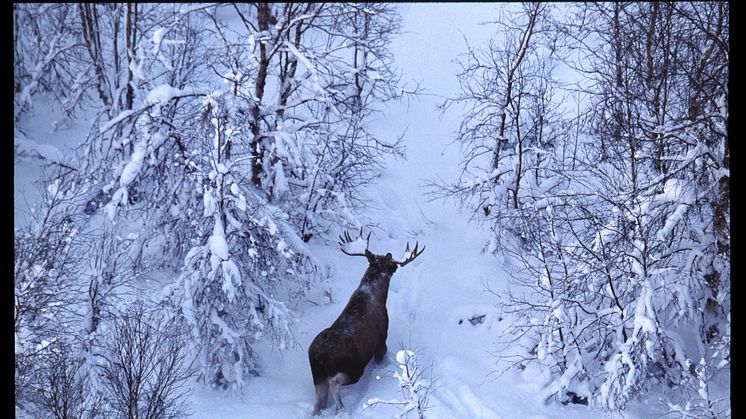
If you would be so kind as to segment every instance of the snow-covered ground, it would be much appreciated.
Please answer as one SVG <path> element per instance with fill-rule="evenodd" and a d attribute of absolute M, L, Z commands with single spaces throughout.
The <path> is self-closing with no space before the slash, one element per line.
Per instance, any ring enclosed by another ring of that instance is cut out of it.
<path fill-rule="evenodd" d="M 388 342 L 389 354 L 382 365 L 369 364 L 359 383 L 341 388 L 342 397 L 350 417 L 395 417 L 399 407 L 382 405 L 363 409 L 363 404 L 371 398 L 390 400 L 403 398 L 393 374 L 398 369 L 394 356 L 402 345 L 414 351 L 426 375 L 434 381 L 426 415 L 430 418 L 593 418 L 606 417 L 603 411 L 580 406 L 545 405 L 540 395 L 543 379 L 537 371 L 511 371 L 497 375 L 496 341 L 503 326 L 495 296 L 486 291 L 485 283 L 494 291 L 503 289 L 507 278 L 501 267 L 501 261 L 480 251 L 489 237 L 478 225 L 469 224 L 453 202 L 429 201 L 423 184 L 438 178 L 451 179 L 457 174 L 458 147 L 450 144 L 460 116 L 453 111 L 441 116 L 436 106 L 457 90 L 455 57 L 465 51 L 464 37 L 476 45 L 492 35 L 489 26 L 479 25 L 498 7 L 493 4 L 408 4 L 401 7 L 405 34 L 396 39 L 392 48 L 404 73 L 403 81 L 419 80 L 426 93 L 415 100 L 393 105 L 383 111 L 375 126 L 382 138 L 394 138 L 406 131 L 407 160 L 392 160 L 378 182 L 367 190 L 370 202 L 360 219 L 360 223 L 377 225 L 371 237 L 371 249 L 374 253 L 402 255 L 407 241 L 428 246 L 422 256 L 393 275 L 388 302 L 390 322 Z M 252 381 L 241 397 L 230 396 L 215 390 L 197 388 L 192 399 L 193 418 L 278 418 L 309 417 L 313 408 L 314 392 L 306 351 L 314 336 L 332 323 L 342 310 L 367 267 L 365 260 L 346 256 L 337 250 L 334 243 L 317 244 L 313 247 L 318 256 L 329 261 L 336 268 L 330 283 L 332 302 L 319 296 L 318 306 L 308 305 L 297 328 L 299 348 L 282 353 L 263 353 L 264 375 Z M 323 416 L 335 416 L 332 398 Z M 468 318 L 485 315 L 482 323 L 472 325 Z"/>
<path fill-rule="evenodd" d="M 428 246 L 422 256 L 393 275 L 388 303 L 390 321 L 388 342 L 389 352 L 383 365 L 369 365 L 363 378 L 356 384 L 341 388 L 349 417 L 394 417 L 399 411 L 397 406 L 378 405 L 363 410 L 363 404 L 374 398 L 389 400 L 402 398 L 394 372 L 397 368 L 395 353 L 403 346 L 413 351 L 432 388 L 426 415 L 430 418 L 606 418 L 604 411 L 579 405 L 546 405 L 540 393 L 545 380 L 537 370 L 497 372 L 497 341 L 505 322 L 495 296 L 486 290 L 486 285 L 499 294 L 508 279 L 501 266 L 505 262 L 480 252 L 489 235 L 478 226 L 467 222 L 468 214 L 460 214 L 454 202 L 429 201 L 423 183 L 439 178 L 451 179 L 457 174 L 458 148 L 450 144 L 459 116 L 456 110 L 441 116 L 435 107 L 458 88 L 452 59 L 465 50 L 464 36 L 473 44 L 479 44 L 491 35 L 489 26 L 479 25 L 498 7 L 493 4 L 450 4 L 409 4 L 401 6 L 405 33 L 396 40 L 392 48 L 404 72 L 404 80 L 419 80 L 426 93 L 412 102 L 393 105 L 383 111 L 374 126 L 383 138 L 393 138 L 406 131 L 407 160 L 391 160 L 378 182 L 366 191 L 371 202 L 361 215 L 360 223 L 374 225 L 370 250 L 402 256 L 407 241 Z M 311 247 L 317 256 L 334 266 L 334 274 L 329 280 L 331 301 L 320 291 L 308 297 L 311 302 L 302 307 L 295 333 L 299 346 L 283 352 L 260 349 L 263 375 L 252 379 L 240 396 L 195 385 L 189 399 L 192 418 L 287 418 L 310 417 L 315 397 L 306 351 L 313 337 L 335 320 L 367 267 L 364 259 L 348 257 L 337 250 L 335 243 L 313 243 Z M 45 159 L 57 159 L 65 144 L 73 144 L 81 131 L 77 125 L 50 135 L 48 126 L 42 124 L 15 136 L 16 154 L 14 180 L 16 217 L 21 217 L 25 199 L 35 198 L 31 182 L 38 177 L 38 169 Z M 637 404 L 624 417 L 659 417 Z M 323 415 L 334 416 L 333 401 Z M 32 114 L 29 118 L 44 119 L 44 115 Z M 468 320 L 481 317 L 481 323 Z"/>

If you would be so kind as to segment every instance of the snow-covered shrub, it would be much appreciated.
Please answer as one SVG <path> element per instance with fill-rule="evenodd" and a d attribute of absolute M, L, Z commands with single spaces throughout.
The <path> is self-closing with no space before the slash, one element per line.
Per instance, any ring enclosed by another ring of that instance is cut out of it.
<path fill-rule="evenodd" d="M 100 368 L 98 382 L 103 388 L 103 398 L 106 404 L 105 416 L 151 419 L 184 417 L 187 394 L 184 385 L 191 375 L 189 369 L 189 336 L 178 319 L 160 311 L 149 311 L 142 302 L 135 302 L 122 315 L 114 321 L 104 340 L 103 348 L 104 360 Z"/>
<path fill-rule="evenodd" d="M 37 95 L 47 93 L 57 98 L 68 115 L 79 105 L 80 96 L 88 83 L 85 64 L 79 60 L 85 50 L 74 4 L 43 4 L 19 3 L 13 5 L 14 79 L 14 118 L 16 122 L 21 114 L 32 109 L 34 100 Z"/>
<path fill-rule="evenodd" d="M 75 346 L 67 342 L 56 340 L 52 342 L 44 342 L 36 347 L 32 356 L 27 352 L 16 355 L 16 383 L 22 385 L 22 388 L 16 388 L 16 417 L 87 418 L 99 417 L 96 395 L 90 385 L 90 371 Z"/>
<path fill-rule="evenodd" d="M 728 353 L 727 339 L 707 342 L 707 333 L 701 333 L 702 312 L 691 310 L 709 291 L 703 282 L 697 281 L 698 271 L 686 265 L 685 250 L 659 238 L 671 213 L 650 211 L 651 205 L 625 205 L 621 202 L 644 202 L 655 198 L 604 195 L 606 203 L 598 203 L 591 194 L 577 194 L 523 219 L 521 239 L 506 248 L 514 260 L 513 283 L 519 287 L 508 295 L 509 310 L 520 319 L 506 334 L 507 340 L 527 344 L 526 351 L 513 359 L 518 363 L 537 362 L 552 372 L 552 379 L 545 389 L 545 396 L 564 403 L 574 395 L 610 410 L 622 410 L 630 400 L 662 385 L 668 390 L 669 401 L 690 386 L 695 374 L 688 357 L 698 354 Z M 685 340 L 701 340 L 702 346 L 686 346 Z M 690 325 L 688 331 L 681 329 L 681 325 Z M 686 232 L 686 223 L 678 226 Z M 728 368 L 726 362 L 718 368 Z"/>
<path fill-rule="evenodd" d="M 440 196 L 456 197 L 495 233 L 487 248 L 510 256 L 513 286 L 507 302 L 516 321 L 505 335 L 507 342 L 517 344 L 507 357 L 522 367 L 536 362 L 552 375 L 544 391 L 548 401 L 586 400 L 610 411 L 622 411 L 630 401 L 663 386 L 666 400 L 674 402 L 684 394 L 703 403 L 708 414 L 727 412 L 729 408 L 711 397 L 708 387 L 720 385 L 729 362 L 710 360 L 729 351 L 729 340 L 725 336 L 730 310 L 730 247 L 729 150 L 726 123 L 728 115 L 728 4 L 580 4 L 572 18 L 552 15 L 550 5 L 523 5 L 520 18 L 510 20 L 484 50 L 470 50 L 460 78 L 463 95 L 448 101 L 469 104 L 457 137 L 465 152 L 460 182 L 440 188 Z M 562 58 L 569 67 L 578 69 L 580 92 L 574 110 L 552 95 L 554 58 Z M 556 134 L 571 126 L 574 134 Z M 575 51 L 591 59 L 576 59 Z"/>
<path fill-rule="evenodd" d="M 686 363 L 689 367 L 690 374 L 682 381 L 683 390 L 678 398 L 670 398 L 665 401 L 671 413 L 686 418 L 698 418 L 703 417 L 724 418 L 731 417 L 732 413 L 730 403 L 731 396 L 730 357 L 730 320 L 726 328 L 713 346 L 713 350 L 707 359 L 703 357 L 697 364 L 687 359 Z"/>
<path fill-rule="evenodd" d="M 401 139 L 385 141 L 376 137 L 367 125 L 380 104 L 402 96 L 389 45 L 392 36 L 398 32 L 400 26 L 398 12 L 388 4 L 321 3 L 300 4 L 296 3 L 268 4 L 239 5 L 235 8 L 249 25 L 237 36 L 229 34 L 217 41 L 215 63 L 243 115 L 244 141 L 248 147 L 250 180 L 272 204 L 282 208 L 304 241 L 327 231 L 334 225 L 353 224 L 354 210 L 360 204 L 358 190 L 377 176 L 384 157 L 390 154 L 402 156 Z M 224 24 L 219 18 L 213 17 L 212 25 L 222 33 Z"/>
<path fill-rule="evenodd" d="M 14 257 L 14 322 L 16 382 L 16 403 L 28 412 L 37 411 L 42 415 L 85 417 L 95 415 L 97 393 L 91 390 L 90 377 L 95 376 L 93 356 L 100 354 L 99 328 L 117 314 L 117 306 L 131 279 L 127 240 L 120 236 L 121 228 L 83 214 L 84 198 L 79 192 L 86 190 L 87 183 L 82 175 L 61 158 L 43 171 L 38 186 L 39 191 L 37 204 L 30 208 L 15 230 Z"/>
<path fill-rule="evenodd" d="M 502 10 L 503 18 L 496 22 L 498 43 L 491 41 L 482 48 L 470 48 L 465 58 L 459 60 L 460 69 L 456 76 L 462 88 L 458 95 L 445 101 L 440 107 L 443 114 L 453 108 L 462 107 L 465 111 L 455 138 L 462 152 L 459 177 L 456 181 L 434 184 L 430 192 L 436 197 L 454 199 L 464 208 L 473 213 L 472 219 L 483 222 L 494 234 L 487 248 L 492 253 L 502 250 L 506 240 L 519 235 L 520 210 L 549 190 L 564 182 L 563 176 L 552 169 L 557 160 L 552 152 L 567 135 L 567 128 L 558 103 L 558 84 L 553 72 L 556 61 L 555 55 L 542 46 L 553 41 L 548 30 L 552 8 L 546 4 L 520 4 L 520 10 L 506 7 Z"/>
<path fill-rule="evenodd" d="M 42 409 L 37 414 L 44 416 L 51 415 L 54 419 L 79 418 L 95 418 L 100 417 L 101 412 L 95 392 L 91 387 L 89 378 L 91 373 L 83 358 L 74 356 L 71 349 L 67 347 L 56 347 L 51 350 L 48 358 L 44 360 L 44 369 L 40 371 L 40 382 L 35 383 L 34 388 L 37 393 L 38 406 Z"/>
<path fill-rule="evenodd" d="M 48 362 L 56 353 L 66 353 L 77 333 L 73 307 L 79 300 L 80 285 L 78 275 L 83 265 L 83 249 L 87 238 L 80 218 L 76 211 L 76 176 L 66 169 L 54 170 L 43 175 L 39 186 L 40 196 L 38 205 L 30 209 L 25 225 L 16 226 L 14 242 L 14 327 L 15 349 L 16 403 L 22 404 L 32 397 L 33 389 L 45 381 Z"/>
<path fill-rule="evenodd" d="M 392 405 L 397 407 L 401 411 L 394 417 L 399 418 L 408 417 L 412 414 L 415 414 L 417 418 L 421 419 L 425 418 L 425 412 L 428 407 L 430 393 L 433 389 L 432 376 L 425 376 L 427 370 L 418 365 L 416 353 L 411 350 L 405 349 L 398 351 L 395 358 L 398 369 L 393 372 L 393 377 L 397 379 L 399 388 L 403 396 L 402 400 L 387 400 L 376 398 L 370 399 L 362 405 L 363 409 L 367 409 L 379 405 Z"/>

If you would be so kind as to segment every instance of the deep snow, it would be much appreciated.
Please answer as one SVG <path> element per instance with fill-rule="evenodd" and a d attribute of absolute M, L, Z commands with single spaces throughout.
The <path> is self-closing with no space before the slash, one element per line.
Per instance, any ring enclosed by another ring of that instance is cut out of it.
<path fill-rule="evenodd" d="M 456 67 L 451 61 L 466 50 L 465 38 L 473 45 L 479 45 L 491 35 L 491 27 L 478 24 L 494 15 L 496 4 L 401 4 L 405 33 L 395 41 L 392 49 L 404 73 L 403 80 L 419 80 L 426 93 L 411 102 L 392 105 L 382 111 L 374 126 L 383 139 L 393 138 L 406 131 L 407 160 L 392 160 L 376 184 L 368 187 L 369 206 L 360 213 L 360 224 L 372 225 L 371 250 L 377 253 L 391 252 L 397 257 L 402 255 L 407 241 L 428 247 L 416 261 L 394 273 L 388 303 L 390 320 L 387 358 L 381 366 L 370 365 L 359 383 L 341 388 L 347 411 L 341 416 L 362 417 L 394 417 L 399 409 L 381 405 L 363 410 L 362 405 L 371 398 L 392 399 L 402 398 L 393 374 L 397 367 L 394 356 L 402 345 L 415 352 L 419 363 L 434 382 L 427 413 L 428 418 L 606 418 L 604 411 L 575 405 L 546 405 L 539 395 L 545 379 L 534 369 L 497 374 L 496 343 L 505 321 L 494 295 L 485 290 L 486 283 L 496 293 L 505 288 L 507 277 L 501 268 L 505 261 L 481 253 L 489 233 L 466 221 L 468 214 L 460 214 L 453 202 L 429 201 L 422 184 L 438 178 L 452 179 L 457 175 L 458 147 L 450 144 L 460 116 L 456 108 L 441 117 L 435 107 L 457 91 Z M 241 395 L 231 394 L 195 385 L 189 402 L 193 418 L 283 418 L 310 417 L 315 396 L 305 350 L 316 334 L 335 321 L 367 266 L 362 258 L 350 258 L 338 251 L 334 243 L 311 242 L 315 255 L 334 266 L 334 274 L 325 285 L 330 290 L 331 303 L 321 288 L 309 296 L 311 302 L 302 307 L 295 333 L 299 347 L 280 352 L 260 348 L 263 375 L 252 379 Z M 74 144 L 84 130 L 77 124 L 50 134 L 51 125 L 26 123 L 26 134 L 15 133 L 16 156 L 14 168 L 14 207 L 17 220 L 21 220 L 25 197 L 33 201 L 35 195 L 31 184 L 45 158 L 55 158 L 66 144 Z M 624 417 L 659 417 L 652 410 L 635 404 Z M 26 121 L 55 121 L 40 111 L 24 117 Z M 332 399 L 324 416 L 334 416 Z M 481 323 L 473 324 L 468 319 L 484 315 Z"/>
<path fill-rule="evenodd" d="M 539 371 L 514 371 L 498 376 L 494 353 L 499 332 L 503 327 L 495 296 L 486 291 L 485 283 L 495 292 L 505 287 L 506 275 L 501 269 L 501 261 L 480 251 L 490 236 L 478 226 L 467 222 L 468 214 L 460 214 L 454 202 L 428 201 L 423 184 L 438 178 L 452 179 L 457 175 L 458 147 L 451 143 L 460 116 L 455 109 L 441 116 L 436 106 L 457 90 L 456 65 L 451 61 L 465 51 L 464 37 L 474 46 L 489 38 L 493 29 L 480 23 L 493 16 L 498 4 L 405 4 L 401 8 L 405 33 L 395 40 L 392 49 L 403 71 L 403 82 L 419 81 L 425 93 L 416 100 L 390 105 L 378 118 L 373 127 L 383 139 L 392 139 L 405 132 L 406 160 L 392 159 L 376 184 L 367 189 L 369 204 L 360 216 L 360 224 L 374 225 L 369 247 L 375 253 L 391 252 L 396 257 L 402 255 L 407 241 L 428 247 L 416 261 L 394 273 L 387 303 L 390 320 L 387 358 L 381 367 L 370 363 L 358 384 L 343 387 L 341 393 L 347 412 L 339 415 L 354 417 L 394 417 L 399 411 L 397 407 L 380 405 L 363 410 L 362 405 L 370 399 L 402 399 L 397 380 L 392 376 L 397 367 L 394 356 L 402 345 L 415 351 L 419 364 L 434 381 L 426 416 L 430 418 L 593 418 L 606 417 L 602 411 L 576 406 L 545 405 L 538 394 L 543 382 Z M 252 380 L 240 399 L 205 388 L 196 389 L 192 400 L 193 418 L 276 418 L 309 417 L 313 407 L 314 393 L 306 351 L 315 335 L 333 322 L 358 284 L 367 264 L 362 258 L 350 258 L 336 249 L 335 243 L 316 243 L 311 246 L 317 255 L 335 267 L 335 274 L 329 281 L 333 303 L 319 293 L 314 300 L 319 306 L 306 305 L 296 336 L 301 348 L 281 353 L 262 353 L 264 376 Z M 332 398 L 323 416 L 335 416 Z M 483 322 L 473 325 L 467 319 L 485 314 Z"/>

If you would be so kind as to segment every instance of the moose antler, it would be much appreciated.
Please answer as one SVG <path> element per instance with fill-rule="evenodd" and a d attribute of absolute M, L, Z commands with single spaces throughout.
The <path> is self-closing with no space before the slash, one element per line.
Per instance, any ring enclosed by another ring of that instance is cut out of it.
<path fill-rule="evenodd" d="M 416 244 L 410 255 L 403 261 L 399 262 L 400 261 L 392 261 L 402 267 L 413 261 L 416 258 L 425 250 L 426 246 L 422 246 L 424 247 L 418 251 L 418 241 Z M 404 254 L 407 255 L 410 251 L 409 242 L 407 242 L 406 250 Z"/>
<path fill-rule="evenodd" d="M 353 239 L 346 230 L 343 234 L 339 236 L 340 241 L 338 242 L 341 251 L 347 255 L 352 256 L 360 256 L 367 257 L 366 253 L 352 253 L 348 252 L 344 249 L 344 245 L 348 244 L 355 241 L 359 238 L 363 238 L 363 229 L 361 226 L 358 238 Z M 366 252 L 368 251 L 369 243 L 371 233 L 370 231 L 365 239 L 366 241 Z"/>

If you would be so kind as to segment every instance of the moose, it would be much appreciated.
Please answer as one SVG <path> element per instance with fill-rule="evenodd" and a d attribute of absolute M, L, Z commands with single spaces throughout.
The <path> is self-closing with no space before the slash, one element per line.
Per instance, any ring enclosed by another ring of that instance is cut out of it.
<path fill-rule="evenodd" d="M 330 389 L 338 410 L 344 408 L 339 393 L 339 386 L 357 383 L 372 357 L 378 365 L 382 361 L 387 350 L 386 341 L 388 333 L 388 315 L 386 307 L 387 298 L 391 277 L 398 267 L 404 267 L 415 259 L 424 251 L 425 247 L 420 250 L 418 241 L 411 252 L 407 241 L 404 261 L 392 260 L 392 254 L 388 253 L 384 256 L 376 255 L 369 251 L 370 232 L 365 239 L 366 245 L 364 253 L 352 253 L 345 250 L 345 246 L 354 241 L 345 230 L 344 236 L 340 235 L 340 251 L 349 256 L 362 256 L 367 258 L 369 265 L 357 288 L 352 294 L 346 306 L 333 324 L 318 334 L 314 339 L 308 349 L 309 360 L 316 394 L 316 401 L 313 414 L 318 415 L 327 405 L 328 394 Z M 358 237 L 363 238 L 362 227 Z"/>

